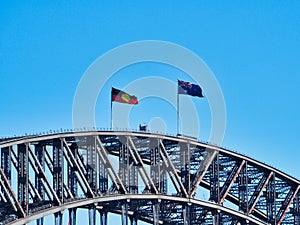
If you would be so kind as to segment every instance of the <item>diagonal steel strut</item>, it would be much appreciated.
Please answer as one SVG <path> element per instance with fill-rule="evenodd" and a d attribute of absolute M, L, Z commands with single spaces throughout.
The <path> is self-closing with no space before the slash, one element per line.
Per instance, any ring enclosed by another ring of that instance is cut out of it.
<path fill-rule="evenodd" d="M 100 157 L 100 158 L 105 165 L 106 163 L 106 167 L 109 175 L 112 180 L 118 189 L 120 189 L 119 187 L 120 185 L 124 193 L 127 193 L 127 191 L 122 181 L 113 167 L 108 157 L 108 156 L 107 152 L 102 143 L 99 137 L 100 136 L 96 136 L 96 139 L 102 151 L 101 151 L 97 148 L 96 147 L 97 152 Z"/>
<path fill-rule="evenodd" d="M 198 169 L 196 174 L 195 179 L 192 184 L 193 189 L 190 195 L 190 197 L 193 197 L 195 194 L 206 172 L 214 159 L 218 153 L 218 151 L 217 150 L 207 149 L 207 154 L 203 161 L 201 163 Z"/>
<path fill-rule="evenodd" d="M 91 188 L 84 174 L 78 164 L 76 159 L 67 143 L 65 139 L 63 137 L 63 142 L 66 149 L 68 153 L 73 161 L 73 165 L 75 165 L 77 167 L 78 171 L 79 174 L 84 183 L 87 190 L 91 195 L 93 197 L 94 197 L 94 193 Z"/>
<path fill-rule="evenodd" d="M 166 158 L 173 174 L 175 175 L 176 180 L 179 185 L 185 196 L 186 197 L 188 197 L 188 193 L 187 193 L 186 189 L 181 181 L 181 180 L 177 172 L 173 163 L 170 158 L 162 141 L 163 140 L 158 141 L 160 142 L 160 147 L 161 145 L 162 152 Z"/>
<path fill-rule="evenodd" d="M 159 193 L 152 179 L 146 170 L 144 163 L 140 155 L 137 150 L 135 145 L 132 140 L 131 137 L 128 137 L 128 139 L 134 151 L 136 156 L 137 156 L 137 159 L 141 166 L 141 169 L 146 177 L 148 181 L 155 192 L 157 194 Z"/>

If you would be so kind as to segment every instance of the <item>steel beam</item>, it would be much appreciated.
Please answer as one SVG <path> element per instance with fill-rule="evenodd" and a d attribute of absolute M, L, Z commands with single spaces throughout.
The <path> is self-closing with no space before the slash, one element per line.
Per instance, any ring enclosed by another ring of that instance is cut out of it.
<path fill-rule="evenodd" d="M 4 143 L 0 142 L 1 154 L 0 179 L 0 220 L 11 225 L 27 224 L 31 221 L 35 220 L 42 225 L 42 217 L 54 213 L 61 213 L 64 209 L 79 208 L 88 208 L 94 206 L 105 214 L 100 221 L 103 225 L 107 223 L 107 212 L 122 214 L 123 224 L 128 224 L 130 219 L 131 224 L 137 223 L 137 219 L 155 224 L 199 224 L 202 215 L 206 224 L 244 224 L 248 223 L 253 224 L 295 224 L 300 225 L 299 187 L 300 181 L 269 166 L 250 158 L 228 150 L 182 137 L 171 137 L 162 135 L 128 132 L 117 132 L 120 136 L 112 132 L 80 132 L 73 134 L 55 134 L 38 137 L 32 137 L 15 140 L 8 140 Z M 164 181 L 167 172 L 178 193 L 168 193 Z M 196 192 L 199 186 L 207 190 L 203 193 L 210 193 L 209 202 L 198 199 L 200 192 Z M 118 172 L 111 162 L 118 154 L 121 165 Z M 137 189 L 138 183 L 137 178 L 142 178 L 146 188 L 142 193 Z M 9 170 L 12 178 L 18 177 L 10 186 Z M 72 146 L 82 146 L 76 154 Z M 7 212 L 12 217 L 7 219 L 2 212 Z M 58 215 L 55 219 L 57 224 L 62 223 Z M 85 195 L 80 197 L 81 190 L 76 190 L 80 186 Z M 8 222 L 16 214 L 18 219 Z M 58 171 L 57 166 L 68 171 Z M 108 191 L 108 184 L 112 184 L 112 188 Z M 22 199 L 23 208 L 17 198 Z M 127 206 L 122 211 L 122 203 Z M 15 166 L 10 170 L 9 164 Z M 119 139 L 124 137 L 125 143 Z M 120 149 L 120 142 L 124 144 Z M 14 197 L 14 192 L 19 193 Z"/>
<path fill-rule="evenodd" d="M 206 149 L 207 154 L 201 163 L 198 169 L 195 177 L 192 183 L 192 191 L 190 195 L 190 197 L 193 197 L 195 194 L 206 172 L 211 164 L 213 160 L 216 156 L 218 152 L 218 151 L 211 149 Z"/>
<path fill-rule="evenodd" d="M 53 188 L 51 184 L 50 183 L 49 179 L 48 179 L 42 166 L 40 162 L 37 158 L 35 154 L 33 152 L 31 148 L 29 146 L 28 150 L 31 155 L 33 158 L 37 166 L 39 171 L 40 171 L 42 176 L 43 176 L 43 179 L 47 185 L 47 186 L 51 192 L 53 196 L 53 198 L 51 198 L 49 191 L 48 193 L 48 197 L 52 200 L 56 199 L 54 200 L 59 204 L 61 204 L 61 202 Z M 45 185 L 44 186 L 45 188 Z"/>
<path fill-rule="evenodd" d="M 64 169 L 63 147 L 63 142 L 59 139 L 55 139 L 54 141 L 53 139 L 53 158 L 53 188 L 56 193 L 61 202 L 62 201 L 64 196 L 63 191 Z"/>
<path fill-rule="evenodd" d="M 67 152 L 66 154 L 70 160 L 70 162 L 68 164 L 68 186 L 71 192 L 71 196 L 74 197 L 76 197 L 78 193 L 78 180 L 76 174 L 76 169 L 73 164 L 70 158 L 71 157 Z M 74 145 L 70 146 L 72 154 L 75 156 L 76 159 L 78 148 Z"/>
<path fill-rule="evenodd" d="M 159 225 L 159 214 L 160 216 L 159 203 L 155 201 L 154 201 L 152 206 L 153 210 L 153 225 Z"/>
<path fill-rule="evenodd" d="M 181 180 L 170 158 L 162 141 L 160 139 L 160 145 L 162 152 L 166 158 L 169 166 L 171 167 L 171 170 L 176 179 L 176 180 L 179 185 L 181 189 L 181 193 L 182 191 L 184 195 L 186 197 L 188 197 L 188 194 L 186 189 L 185 188 L 185 187 L 181 181 Z"/>
<path fill-rule="evenodd" d="M 36 220 L 36 225 L 43 225 L 44 223 L 44 218 L 40 218 Z"/>
<path fill-rule="evenodd" d="M 73 208 L 69 209 L 69 221 L 68 225 L 76 225 L 76 208 Z"/>
<path fill-rule="evenodd" d="M 293 204 L 293 211 L 294 221 L 294 225 L 300 225 L 300 192 L 298 191 L 294 199 Z"/>
<path fill-rule="evenodd" d="M 0 168 L 0 172 L 1 176 L 0 183 L 1 187 L 4 191 L 4 193 L 6 197 L 6 199 L 8 199 L 12 207 L 16 213 L 19 209 L 21 216 L 25 217 L 25 213 L 22 207 L 20 202 L 18 200 L 11 186 L 2 169 L 3 168 Z M 12 200 L 11 198 L 12 196 Z"/>
<path fill-rule="evenodd" d="M 131 225 L 137 225 L 138 223 L 138 221 L 136 217 L 130 217 Z"/>
<path fill-rule="evenodd" d="M 245 163 L 245 161 L 244 159 L 241 163 L 237 162 L 233 168 L 231 172 L 221 189 L 220 194 L 220 202 L 222 202 L 226 199 L 227 195 L 228 194 L 231 187 L 235 181 L 238 175 L 243 167 Z"/>
<path fill-rule="evenodd" d="M 219 167 L 219 154 L 217 154 L 215 159 L 213 161 L 210 167 L 210 200 L 215 201 L 213 202 L 219 203 L 220 201 L 220 193 L 219 195 L 220 190 Z"/>
<path fill-rule="evenodd" d="M 99 210 L 100 216 L 100 225 L 107 225 L 107 212 L 103 210 Z"/>
<path fill-rule="evenodd" d="M 118 175 L 118 174 L 115 170 L 110 161 L 108 157 L 108 154 L 105 148 L 104 148 L 102 143 L 99 137 L 97 135 L 96 139 L 100 148 L 99 150 L 98 146 L 96 149 L 99 156 L 103 163 L 105 164 L 108 171 L 108 173 L 110 177 L 114 183 L 116 187 L 124 193 L 127 193 L 127 191 L 122 181 Z M 118 187 L 121 186 L 121 188 Z M 101 152 L 100 150 L 101 148 Z"/>
<path fill-rule="evenodd" d="M 153 189 L 154 193 L 158 194 L 159 193 L 152 179 L 148 173 L 146 169 L 143 161 L 136 147 L 131 138 L 132 137 L 127 137 L 129 142 L 129 143 L 133 149 L 134 153 L 139 164 L 140 174 L 145 176 L 147 180 L 147 183 L 145 183 L 148 187 L 149 189 L 149 182 L 152 189 Z"/>
<path fill-rule="evenodd" d="M 62 221 L 63 223 L 62 218 L 62 212 L 58 212 L 54 214 L 54 225 L 63 225 L 63 224 Z"/>
<path fill-rule="evenodd" d="M 299 186 L 295 189 L 291 188 L 286 197 L 277 214 L 277 224 L 280 225 L 283 221 L 284 217 L 286 214 L 289 208 L 293 201 L 299 190 L 300 186 Z"/>
<path fill-rule="evenodd" d="M 181 182 L 182 182 L 187 193 L 189 195 L 191 191 L 191 176 L 190 171 L 191 167 L 190 163 L 191 157 L 190 148 L 190 144 L 182 143 L 180 144 L 179 142 L 180 152 L 181 172 L 180 170 L 181 178 Z"/>
<path fill-rule="evenodd" d="M 221 218 L 220 213 L 217 209 L 217 211 L 213 211 L 212 215 L 213 219 L 212 217 L 213 221 L 213 223 L 211 224 L 216 225 L 221 225 L 222 223 L 221 222 Z"/>
<path fill-rule="evenodd" d="M 1 148 L 1 167 L 4 173 L 7 178 L 8 181 L 11 185 L 11 152 L 10 147 L 3 147 L 5 148 Z"/>
<path fill-rule="evenodd" d="M 96 211 L 95 207 L 92 207 L 88 209 L 89 217 L 89 225 L 96 225 Z"/>
<path fill-rule="evenodd" d="M 35 174 L 35 187 L 37 188 L 37 192 L 38 192 L 42 199 L 45 199 L 45 192 L 42 180 L 43 176 L 42 175 L 42 171 L 46 170 L 45 169 L 45 157 L 44 146 L 39 144 L 36 144 L 35 147 L 35 153 L 36 157 L 39 162 L 41 166 L 41 168 L 38 167 L 37 162 L 34 163 L 37 165 L 35 165 L 38 169 L 38 173 Z"/>
<path fill-rule="evenodd" d="M 121 217 L 121 224 L 124 225 L 128 225 L 128 204 L 124 202 L 121 207 L 122 212 Z"/>
<path fill-rule="evenodd" d="M 87 137 L 87 148 L 86 152 L 87 164 L 87 176 L 89 184 L 89 185 L 95 194 L 97 191 L 97 178 L 96 174 L 97 164 L 96 143 L 96 138 L 94 137 Z"/>
<path fill-rule="evenodd" d="M 273 225 L 273 224 L 275 225 L 277 224 L 276 217 L 276 186 L 275 179 L 275 175 L 273 172 L 273 174 L 267 185 L 266 190 L 266 200 L 267 214 L 268 220 L 267 222 Z"/>
<path fill-rule="evenodd" d="M 273 172 L 271 172 L 267 177 L 265 173 L 259 182 L 254 192 L 249 201 L 249 213 L 250 215 L 253 211 L 255 207 L 255 206 L 267 185 L 273 175 Z"/>
<path fill-rule="evenodd" d="M 191 225 L 192 223 L 191 208 L 189 205 L 183 205 L 183 225 Z"/>
<path fill-rule="evenodd" d="M 87 193 L 84 194 L 88 194 L 92 197 L 94 197 L 94 195 L 93 191 L 90 186 L 83 172 L 80 168 L 78 163 L 70 148 L 67 143 L 65 139 L 63 139 L 64 146 L 65 146 L 72 160 L 73 164 L 77 169 L 78 174 L 79 172 L 80 177 L 82 180 L 84 184 L 86 189 L 87 189 Z"/>
<path fill-rule="evenodd" d="M 239 200 L 239 209 L 246 213 L 248 213 L 248 178 L 247 161 L 242 168 L 238 176 L 239 182 L 238 190 Z"/>
<path fill-rule="evenodd" d="M 223 213 L 231 216 L 240 218 L 244 220 L 248 220 L 250 224 L 265 225 L 266 223 L 256 218 L 247 215 L 239 211 L 217 204 L 213 203 L 209 201 L 205 201 L 197 199 L 191 199 L 175 196 L 162 195 L 146 194 L 141 195 L 141 194 L 130 194 L 126 195 L 115 195 L 103 197 L 82 199 L 77 200 L 69 203 L 62 206 L 54 206 L 49 209 L 33 215 L 29 215 L 22 220 L 17 220 L 9 225 L 20 225 L 31 222 L 31 221 L 41 217 L 49 215 L 58 213 L 65 209 L 85 207 L 89 205 L 97 203 L 98 205 L 102 203 L 105 205 L 108 202 L 114 202 L 119 203 L 125 201 L 139 201 L 143 202 L 148 201 L 164 201 L 183 204 L 189 204 L 203 208 L 205 208 L 211 211 L 218 210 Z M 158 224 L 163 224 L 162 220 Z M 152 210 L 152 204 L 151 206 L 151 212 Z"/>
<path fill-rule="evenodd" d="M 23 209 L 28 213 L 29 196 L 28 181 L 28 175 L 29 177 L 28 170 L 29 163 L 28 156 L 28 151 L 27 144 L 22 144 L 18 145 L 18 199 Z"/>

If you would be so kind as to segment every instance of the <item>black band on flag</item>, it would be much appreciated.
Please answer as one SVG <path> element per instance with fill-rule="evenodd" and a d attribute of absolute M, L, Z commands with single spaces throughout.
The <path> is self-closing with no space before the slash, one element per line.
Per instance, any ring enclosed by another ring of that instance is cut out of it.
<path fill-rule="evenodd" d="M 112 98 L 111 98 L 113 102 L 118 102 L 128 104 L 138 104 L 138 100 L 136 96 L 132 95 L 130 95 L 127 93 L 118 89 L 112 87 L 112 91 L 111 94 Z"/>
<path fill-rule="evenodd" d="M 179 80 L 178 81 L 178 94 L 182 94 L 194 96 L 199 97 L 204 97 L 202 93 L 202 90 L 200 86 L 192 83 Z"/>

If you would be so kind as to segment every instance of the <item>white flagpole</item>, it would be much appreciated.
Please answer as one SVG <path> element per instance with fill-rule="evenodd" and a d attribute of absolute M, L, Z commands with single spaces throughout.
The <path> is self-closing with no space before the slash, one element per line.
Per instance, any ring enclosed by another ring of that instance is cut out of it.
<path fill-rule="evenodd" d="M 177 80 L 177 134 L 179 134 L 179 124 L 180 126 L 179 122 L 180 124 L 179 119 L 179 92 L 178 79 Z"/>
<path fill-rule="evenodd" d="M 112 99 L 113 101 L 112 96 L 112 85 L 111 88 L 111 125 L 110 123 L 111 131 L 113 129 L 113 125 L 112 112 Z"/>

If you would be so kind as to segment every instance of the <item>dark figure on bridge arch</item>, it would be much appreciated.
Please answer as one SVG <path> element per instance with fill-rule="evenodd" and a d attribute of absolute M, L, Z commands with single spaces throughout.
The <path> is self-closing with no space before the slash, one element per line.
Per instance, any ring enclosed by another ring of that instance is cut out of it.
<path fill-rule="evenodd" d="M 139 130 L 142 131 L 146 131 L 147 129 L 147 125 L 144 125 L 140 124 L 139 126 Z"/>

